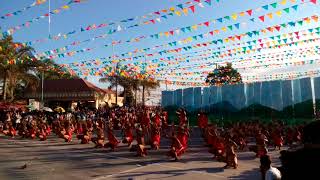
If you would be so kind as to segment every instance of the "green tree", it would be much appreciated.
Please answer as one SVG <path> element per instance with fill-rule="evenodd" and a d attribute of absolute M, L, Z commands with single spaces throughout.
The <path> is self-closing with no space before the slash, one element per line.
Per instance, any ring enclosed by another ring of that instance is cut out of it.
<path fill-rule="evenodd" d="M 22 83 L 24 87 L 30 86 L 34 87 L 38 84 L 38 79 L 36 75 L 32 72 L 33 68 L 38 67 L 38 62 L 33 59 L 32 56 L 33 48 L 28 46 L 24 46 L 20 43 L 13 42 L 12 36 L 8 36 L 0 40 L 0 73 L 3 77 L 3 100 L 6 101 L 8 94 L 11 102 L 14 98 L 14 92 L 18 85 L 20 86 Z"/>
<path fill-rule="evenodd" d="M 227 65 L 225 66 L 216 67 L 212 72 L 208 74 L 205 81 L 211 85 L 212 86 L 220 86 L 230 84 L 235 84 L 242 83 L 242 79 L 240 74 L 236 69 L 232 68 L 232 64 L 231 63 L 227 63 Z"/>

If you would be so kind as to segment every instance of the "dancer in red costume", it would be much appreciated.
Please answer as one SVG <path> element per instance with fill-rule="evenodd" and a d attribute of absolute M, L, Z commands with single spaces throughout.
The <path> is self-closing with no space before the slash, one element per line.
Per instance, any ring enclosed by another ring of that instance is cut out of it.
<path fill-rule="evenodd" d="M 159 126 L 153 125 L 152 130 L 152 142 L 151 147 L 156 150 L 158 150 L 160 147 L 160 139 L 161 135 L 160 137 L 161 128 Z"/>
<path fill-rule="evenodd" d="M 179 119 L 179 126 L 184 126 L 187 122 L 187 118 L 186 111 L 183 109 L 178 110 L 177 112 Z"/>
<path fill-rule="evenodd" d="M 168 112 L 167 111 L 163 111 L 162 114 L 161 118 L 162 122 L 162 128 L 163 130 L 168 128 Z"/>
<path fill-rule="evenodd" d="M 256 153 L 256 157 L 259 158 L 264 155 L 266 155 L 268 151 L 266 147 L 266 144 L 268 141 L 267 137 L 259 130 L 256 136 L 256 148 L 257 146 Z"/>
<path fill-rule="evenodd" d="M 172 142 L 170 150 L 167 154 L 169 156 L 175 159 L 175 161 L 179 160 L 179 159 L 183 153 L 184 154 L 187 149 L 188 145 L 188 142 L 189 132 L 188 128 L 181 126 L 179 128 L 177 136 L 173 133 L 172 140 Z"/>
<path fill-rule="evenodd" d="M 42 124 L 39 130 L 39 135 L 38 136 L 40 140 L 41 141 L 45 141 L 47 138 L 47 133 L 45 124 Z"/>
<path fill-rule="evenodd" d="M 120 143 L 117 139 L 113 132 L 113 126 L 111 122 L 110 121 L 107 129 L 107 135 L 108 143 L 105 144 L 104 147 L 109 148 L 110 146 L 111 150 L 111 151 L 115 151 L 115 149 L 118 145 Z"/>
<path fill-rule="evenodd" d="M 65 127 L 65 132 L 63 138 L 64 136 L 65 142 L 71 142 L 72 140 L 72 136 L 74 129 L 73 125 L 68 121 L 67 120 Z"/>
<path fill-rule="evenodd" d="M 104 129 L 100 127 L 97 127 L 97 137 L 93 138 L 92 137 L 92 141 L 95 145 L 95 148 L 102 148 L 104 147 L 105 141 Z"/>
<path fill-rule="evenodd" d="M 134 141 L 133 135 L 132 128 L 130 124 L 128 124 L 130 123 L 126 124 L 124 132 L 124 138 L 122 142 L 125 143 L 127 143 L 129 148 L 130 149 L 132 145 L 133 139 Z"/>
<path fill-rule="evenodd" d="M 272 138 L 274 143 L 275 149 L 278 147 L 279 151 L 283 145 L 283 138 L 281 134 L 281 130 L 277 128 L 275 128 L 272 133 Z"/>
<path fill-rule="evenodd" d="M 136 130 L 137 142 L 136 150 L 137 152 L 136 156 L 145 157 L 147 155 L 147 151 L 145 147 L 145 134 L 143 128 L 139 125 Z"/>
<path fill-rule="evenodd" d="M 82 124 L 83 133 L 82 134 L 78 134 L 77 137 L 77 138 L 81 140 L 81 144 L 88 144 L 90 142 L 91 138 L 91 133 L 88 129 L 86 125 L 87 124 Z"/>
<path fill-rule="evenodd" d="M 205 113 L 201 111 L 198 115 L 198 126 L 201 130 L 202 131 L 202 135 L 204 135 L 205 128 L 208 126 L 208 118 Z"/>
<path fill-rule="evenodd" d="M 226 159 L 225 157 L 226 161 L 226 166 L 223 168 L 233 167 L 235 170 L 238 166 L 237 159 L 237 154 L 236 156 L 235 149 L 237 148 L 237 144 L 233 141 L 229 135 L 228 136 L 227 134 L 225 143 L 226 145 Z"/>

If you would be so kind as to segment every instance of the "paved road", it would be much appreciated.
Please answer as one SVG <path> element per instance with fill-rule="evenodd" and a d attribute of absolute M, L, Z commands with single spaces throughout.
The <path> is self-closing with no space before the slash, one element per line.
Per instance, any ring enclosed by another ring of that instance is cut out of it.
<path fill-rule="evenodd" d="M 181 161 L 177 162 L 170 161 L 165 155 L 169 143 L 162 139 L 162 148 L 158 151 L 149 151 L 149 155 L 145 158 L 135 157 L 133 152 L 129 152 L 127 147 L 121 144 L 120 148 L 115 153 L 105 149 L 94 149 L 93 144 L 83 145 L 79 144 L 76 139 L 70 143 L 65 143 L 63 140 L 51 135 L 47 141 L 41 142 L 36 140 L 20 139 L 19 138 L 13 139 L 0 135 L 0 180 L 23 179 L 39 179 L 48 180 L 55 179 L 62 180 L 66 179 L 74 180 L 81 179 L 85 180 L 90 179 L 98 180 L 111 179 L 150 179 L 154 180 L 159 179 L 181 179 L 185 180 L 190 179 L 194 180 L 199 179 L 203 180 L 208 179 L 261 179 L 258 170 L 259 164 L 259 160 L 254 158 L 254 153 L 250 152 L 238 152 L 239 165 L 239 169 L 222 169 L 225 164 L 212 159 L 212 155 L 207 152 L 207 148 L 202 146 L 201 138 L 192 138 L 190 142 L 191 147 L 187 153 L 183 156 Z M 271 154 L 277 164 L 278 162 L 277 157 L 280 152 L 272 150 Z M 22 169 L 21 167 L 26 163 L 28 168 Z"/>

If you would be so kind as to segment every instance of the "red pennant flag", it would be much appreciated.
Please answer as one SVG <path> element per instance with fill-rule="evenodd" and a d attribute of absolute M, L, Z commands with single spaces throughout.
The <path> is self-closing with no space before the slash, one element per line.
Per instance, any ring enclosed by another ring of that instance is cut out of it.
<path fill-rule="evenodd" d="M 317 0 L 311 0 L 309 1 L 313 3 L 313 4 L 317 4 Z"/>
<path fill-rule="evenodd" d="M 158 11 L 156 12 L 153 13 L 159 15 L 160 15 L 160 12 Z"/>
<path fill-rule="evenodd" d="M 263 44 L 261 44 L 260 45 L 263 49 Z"/>
<path fill-rule="evenodd" d="M 280 26 L 275 26 L 275 29 L 278 31 L 280 31 Z"/>
<path fill-rule="evenodd" d="M 259 18 L 263 23 L 264 21 L 264 16 L 260 16 Z"/>
<path fill-rule="evenodd" d="M 154 25 L 155 24 L 155 20 L 150 20 L 150 23 L 151 21 Z"/>
<path fill-rule="evenodd" d="M 259 41 L 261 44 L 262 40 L 263 39 L 258 39 L 258 43 Z"/>
<path fill-rule="evenodd" d="M 200 3 L 201 0 L 193 0 L 196 2 Z"/>
<path fill-rule="evenodd" d="M 273 28 L 272 27 L 268 27 L 267 30 L 271 32 L 273 32 Z"/>
<path fill-rule="evenodd" d="M 252 9 L 246 11 L 250 17 L 252 14 Z"/>
<path fill-rule="evenodd" d="M 189 7 L 192 12 L 194 13 L 195 11 L 195 6 L 194 5 Z"/>
<path fill-rule="evenodd" d="M 170 34 L 173 35 L 174 35 L 174 31 L 170 31 Z"/>
<path fill-rule="evenodd" d="M 297 37 L 299 34 L 299 32 L 294 32 L 296 35 Z"/>
<path fill-rule="evenodd" d="M 202 24 L 204 24 L 204 25 L 208 27 L 209 25 L 209 21 Z"/>
<path fill-rule="evenodd" d="M 236 34 L 236 38 L 239 40 L 241 40 L 241 36 L 237 36 Z"/>
<path fill-rule="evenodd" d="M 205 43 L 203 43 L 203 46 L 207 46 L 207 44 Z"/>
<path fill-rule="evenodd" d="M 213 35 L 215 33 L 212 31 L 208 33 L 212 34 L 210 35 Z"/>

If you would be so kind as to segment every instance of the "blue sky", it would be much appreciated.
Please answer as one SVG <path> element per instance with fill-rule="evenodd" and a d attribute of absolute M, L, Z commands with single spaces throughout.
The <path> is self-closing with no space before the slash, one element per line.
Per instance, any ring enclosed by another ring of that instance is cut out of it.
<path fill-rule="evenodd" d="M 113 40 L 126 40 L 143 35 L 149 35 L 195 24 L 222 17 L 250 9 L 255 9 L 263 5 L 281 1 L 273 0 L 220 0 L 220 2 L 212 1 L 212 5 L 201 8 L 197 6 L 194 15 L 189 11 L 189 16 L 174 16 L 153 25 L 147 25 L 118 32 L 104 39 L 100 39 L 76 46 L 69 50 L 78 50 L 84 48 L 94 48 L 94 50 L 84 53 L 77 54 L 71 57 L 60 58 L 54 59 L 58 63 L 67 63 L 76 62 L 98 58 L 112 56 L 112 47 L 104 47 L 103 44 L 108 44 Z M 181 3 L 187 2 L 187 0 L 108 0 L 88 0 L 82 3 L 72 5 L 70 9 L 51 16 L 51 34 L 56 35 L 60 33 L 66 33 L 84 26 L 112 22 L 143 15 L 163 9 L 167 9 Z M 267 19 L 265 23 L 256 22 L 254 23 L 250 22 L 248 16 L 240 17 L 236 21 L 232 21 L 225 23 L 217 23 L 207 28 L 201 28 L 194 32 L 182 34 L 168 38 L 164 37 L 156 40 L 150 38 L 137 43 L 128 43 L 117 46 L 114 49 L 115 54 L 119 54 L 132 51 L 136 48 L 146 48 L 155 46 L 182 39 L 191 36 L 207 32 L 212 29 L 220 28 L 226 25 L 230 25 L 238 22 L 242 24 L 240 29 L 226 32 L 211 38 L 199 40 L 199 42 L 203 42 L 225 37 L 274 25 L 281 23 L 300 19 L 304 17 L 320 13 L 320 4 L 314 5 L 307 3 L 298 7 L 298 11 L 287 14 L 283 13 L 281 18 L 276 17 L 271 20 Z M 37 52 L 41 52 L 65 46 L 75 41 L 79 41 L 94 37 L 108 32 L 110 27 L 79 33 L 67 39 L 58 41 L 52 40 L 44 43 L 40 43 L 32 45 Z M 15 41 L 24 42 L 48 37 L 48 19 L 44 18 L 34 23 L 28 28 L 23 28 L 17 31 L 13 36 Z M 11 27 L 21 24 L 33 18 L 44 14 L 48 12 L 48 1 L 47 3 L 31 8 L 20 15 L 14 16 L 0 21 L 0 27 L 4 31 Z M 0 0 L 0 15 L 18 10 L 32 4 L 35 0 Z M 69 0 L 51 0 L 51 10 L 57 8 L 69 2 Z M 293 28 L 272 34 L 262 35 L 261 38 L 302 29 L 301 28 Z M 268 11 L 262 9 L 254 13 L 253 17 L 257 17 L 268 12 L 275 12 L 277 9 L 273 9 Z M 89 80 L 102 87 L 108 86 L 97 82 L 98 77 L 88 77 Z M 279 5 L 278 9 L 286 8 L 295 4 L 288 1 L 286 5 Z M 307 26 L 302 27 L 303 29 L 316 27 L 315 23 Z M 274 69 L 265 69 L 262 73 L 274 72 Z M 315 66 L 309 67 L 302 67 L 298 70 L 309 68 L 320 68 Z M 128 26 L 133 23 L 127 23 Z M 249 73 L 258 73 L 254 71 Z M 116 25 L 124 26 L 117 23 Z M 249 40 L 245 38 L 243 41 Z M 296 1 L 301 3 L 301 0 Z M 283 69 L 278 70 L 283 72 Z"/>

